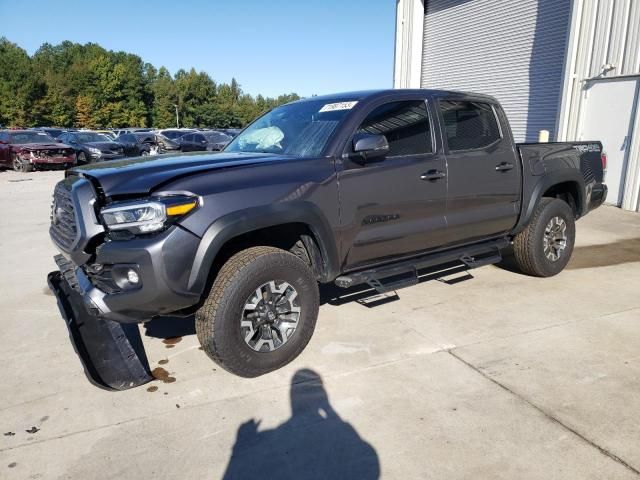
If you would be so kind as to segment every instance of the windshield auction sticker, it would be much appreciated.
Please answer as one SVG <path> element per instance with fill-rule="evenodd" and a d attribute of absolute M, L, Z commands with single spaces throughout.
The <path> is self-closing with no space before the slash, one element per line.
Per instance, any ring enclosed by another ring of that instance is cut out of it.
<path fill-rule="evenodd" d="M 340 110 L 348 110 L 353 108 L 358 102 L 356 101 L 350 101 L 348 102 L 341 102 L 326 104 L 318 111 L 320 112 L 326 112 Z"/>

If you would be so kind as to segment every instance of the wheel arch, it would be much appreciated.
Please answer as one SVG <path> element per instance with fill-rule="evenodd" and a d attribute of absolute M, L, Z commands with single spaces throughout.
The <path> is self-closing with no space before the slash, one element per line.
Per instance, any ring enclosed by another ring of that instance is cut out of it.
<path fill-rule="evenodd" d="M 531 219 L 542 198 L 547 197 L 559 198 L 568 203 L 573 210 L 576 220 L 587 212 L 587 203 L 585 182 L 579 171 L 568 169 L 566 171 L 556 172 L 542 176 L 528 192 L 525 188 L 523 192 L 523 201 L 521 215 L 517 224 L 513 231 L 514 234 L 518 233 L 524 229 Z"/>
<path fill-rule="evenodd" d="M 260 245 L 284 248 L 294 239 L 299 239 L 304 247 L 311 262 L 311 266 L 318 281 L 326 282 L 337 276 L 338 262 L 337 247 L 333 231 L 316 206 L 302 202 L 297 206 L 278 204 L 252 208 L 225 215 L 211 224 L 205 232 L 198 248 L 188 282 L 188 290 L 196 292 L 204 292 L 210 285 L 222 263 L 234 253 L 244 248 Z"/>

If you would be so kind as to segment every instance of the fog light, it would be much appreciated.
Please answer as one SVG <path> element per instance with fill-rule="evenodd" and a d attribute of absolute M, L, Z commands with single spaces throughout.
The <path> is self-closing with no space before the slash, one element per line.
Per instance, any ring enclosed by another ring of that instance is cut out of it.
<path fill-rule="evenodd" d="M 127 277 L 128 281 L 132 284 L 138 284 L 139 280 L 139 276 L 137 272 L 133 269 L 129 269 L 127 272 Z"/>

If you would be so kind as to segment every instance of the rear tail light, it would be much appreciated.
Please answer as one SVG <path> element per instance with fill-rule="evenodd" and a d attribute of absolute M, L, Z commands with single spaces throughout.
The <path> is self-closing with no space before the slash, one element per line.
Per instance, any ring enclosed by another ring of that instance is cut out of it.
<path fill-rule="evenodd" d="M 604 152 L 601 153 L 601 157 L 602 167 L 603 171 L 606 171 L 607 167 L 607 154 Z"/>

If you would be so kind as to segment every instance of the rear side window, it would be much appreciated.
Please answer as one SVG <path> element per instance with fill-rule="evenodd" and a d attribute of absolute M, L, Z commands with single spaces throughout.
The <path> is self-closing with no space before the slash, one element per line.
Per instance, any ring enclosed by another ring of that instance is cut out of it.
<path fill-rule="evenodd" d="M 431 130 L 427 109 L 424 100 L 417 101 L 403 101 L 387 103 L 376 108 L 368 115 L 358 129 L 357 133 L 381 134 L 386 136 L 389 146 L 389 152 L 388 157 L 432 153 Z"/>
<path fill-rule="evenodd" d="M 489 146 L 501 138 L 496 117 L 491 105 L 485 103 L 464 101 L 440 101 L 440 109 L 443 117 L 448 146 L 451 151 L 461 150 L 478 149 Z"/>

